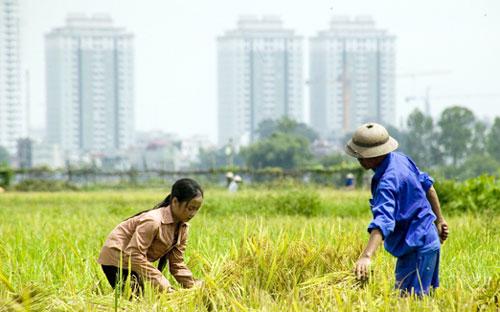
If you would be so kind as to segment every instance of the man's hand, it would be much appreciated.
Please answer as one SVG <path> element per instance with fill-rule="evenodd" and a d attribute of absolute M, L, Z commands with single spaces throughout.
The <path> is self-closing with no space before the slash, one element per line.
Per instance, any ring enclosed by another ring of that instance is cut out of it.
<path fill-rule="evenodd" d="M 369 275 L 368 273 L 369 271 L 369 267 L 371 263 L 371 260 L 369 256 L 363 255 L 357 260 L 355 267 L 354 273 L 355 273 L 357 279 L 361 281 L 367 280 Z"/>
<path fill-rule="evenodd" d="M 444 219 L 436 220 L 436 225 L 440 239 L 440 242 L 443 243 L 447 239 L 449 234 L 449 230 L 448 225 L 445 219 L 443 218 Z"/>
<path fill-rule="evenodd" d="M 355 267 L 354 272 L 358 280 L 366 281 L 369 275 L 368 273 L 369 267 L 371 263 L 371 258 L 374 254 L 379 245 L 382 243 L 383 239 L 382 232 L 377 228 L 373 228 L 370 234 L 370 238 L 368 242 L 367 246 L 362 253 L 356 263 Z"/>

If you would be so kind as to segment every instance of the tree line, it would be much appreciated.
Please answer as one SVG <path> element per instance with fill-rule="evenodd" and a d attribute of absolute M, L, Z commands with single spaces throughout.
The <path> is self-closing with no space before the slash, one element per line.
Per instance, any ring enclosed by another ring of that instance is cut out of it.
<path fill-rule="evenodd" d="M 394 135 L 401 143 L 401 150 L 411 156 L 420 167 L 433 171 L 447 178 L 462 180 L 484 174 L 495 175 L 500 175 L 500 117 L 494 118 L 493 123 L 489 124 L 477 118 L 470 109 L 458 106 L 453 106 L 444 110 L 437 121 L 418 110 L 414 110 L 409 116 L 406 123 L 406 129 L 402 131 L 394 131 Z"/>
<path fill-rule="evenodd" d="M 483 174 L 500 175 L 500 117 L 496 117 L 491 125 L 478 119 L 471 110 L 457 105 L 444 110 L 436 121 L 430 116 L 426 116 L 417 108 L 407 117 L 405 129 L 398 129 L 391 126 L 387 127 L 391 135 L 397 139 L 400 144 L 399 150 L 412 157 L 419 167 L 441 177 L 463 180 Z M 270 167 L 274 167 L 286 169 L 309 168 L 326 168 L 356 161 L 346 156 L 341 152 L 332 152 L 326 155 L 315 153 L 313 148 L 318 141 L 318 135 L 305 124 L 284 118 L 276 121 L 270 120 L 263 121 L 259 126 L 256 135 L 258 140 L 236 152 L 227 146 L 216 150 L 201 150 L 199 161 L 192 166 L 198 168 L 214 168 L 232 166 L 259 169 Z M 351 134 L 347 134 L 344 139 L 345 143 L 350 138 Z"/>
<path fill-rule="evenodd" d="M 450 179 L 463 180 L 484 174 L 500 176 L 500 117 L 496 117 L 488 123 L 477 118 L 472 111 L 464 107 L 454 106 L 444 110 L 436 121 L 416 108 L 408 117 L 404 129 L 388 126 L 389 133 L 400 142 L 399 150 L 412 157 L 420 168 L 431 172 L 436 176 Z M 353 165 L 356 161 L 338 150 L 327 154 L 318 152 L 318 134 L 305 124 L 286 118 L 278 120 L 266 120 L 260 123 L 256 133 L 257 141 L 236 151 L 232 145 L 213 150 L 201 150 L 198 161 L 190 165 L 192 169 L 201 170 L 234 167 L 256 170 L 267 168 L 280 168 L 284 170 L 309 169 L 324 169 L 346 165 Z M 0 167 L 8 167 L 9 156 L 6 150 L 0 147 Z M 352 136 L 348 133 L 339 145 L 344 144 Z"/>

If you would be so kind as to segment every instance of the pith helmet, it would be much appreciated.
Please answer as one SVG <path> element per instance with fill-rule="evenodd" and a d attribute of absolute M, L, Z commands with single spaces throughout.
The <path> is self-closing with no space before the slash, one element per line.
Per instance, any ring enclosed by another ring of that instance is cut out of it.
<path fill-rule="evenodd" d="M 397 149 L 398 143 L 395 139 L 391 137 L 386 129 L 382 125 L 375 123 L 367 123 L 357 128 L 352 137 L 345 147 L 346 154 L 356 158 L 371 158 L 387 154 Z"/>

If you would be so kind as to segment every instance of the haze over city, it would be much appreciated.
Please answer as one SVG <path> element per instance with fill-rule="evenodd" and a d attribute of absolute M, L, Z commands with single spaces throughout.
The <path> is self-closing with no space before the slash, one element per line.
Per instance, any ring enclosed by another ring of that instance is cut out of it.
<path fill-rule="evenodd" d="M 238 16 L 252 14 L 259 16 L 267 14 L 278 15 L 282 20 L 285 28 L 290 29 L 303 38 L 304 48 L 304 78 L 308 80 L 308 38 L 328 28 L 332 15 L 358 16 L 367 15 L 372 17 L 378 27 L 396 36 L 396 104 L 397 126 L 415 106 L 424 109 L 423 97 L 429 87 L 432 116 L 437 116 L 445 107 L 456 104 L 468 107 L 480 118 L 500 115 L 500 96 L 498 90 L 500 83 L 500 42 L 497 37 L 500 32 L 500 3 L 496 1 L 373 1 L 315 1 L 299 2 L 277 1 L 147 1 L 47 0 L 41 1 L 27 0 L 21 1 L 22 15 L 22 43 L 25 62 L 22 67 L 30 72 L 30 116 L 32 128 L 45 128 L 45 70 L 44 35 L 56 27 L 64 26 L 67 14 L 78 12 L 89 14 L 106 13 L 112 18 L 116 27 L 122 27 L 134 35 L 135 65 L 135 118 L 136 130 L 161 130 L 185 136 L 204 133 L 215 143 L 217 134 L 217 37 L 236 27 Z M 304 87 L 305 121 L 310 120 L 308 88 Z M 417 99 L 408 101 L 409 96 Z"/>

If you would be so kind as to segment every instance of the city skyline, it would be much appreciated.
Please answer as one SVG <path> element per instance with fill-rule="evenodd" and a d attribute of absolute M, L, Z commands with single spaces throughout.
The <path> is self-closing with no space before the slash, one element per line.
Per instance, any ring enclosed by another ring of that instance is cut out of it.
<path fill-rule="evenodd" d="M 246 145 L 255 141 L 258 127 L 261 122 L 268 119 L 276 120 L 282 117 L 286 117 L 300 122 L 304 121 L 303 92 L 304 86 L 303 63 L 303 38 L 296 35 L 294 30 L 285 28 L 281 19 L 274 16 L 243 16 L 238 21 L 237 28 L 229 30 L 218 38 L 218 146 L 229 143 L 237 145 Z"/>
<path fill-rule="evenodd" d="M 20 30 L 20 12 L 18 0 L 0 0 L 0 146 L 4 147 L 11 153 L 15 153 L 17 146 L 17 139 L 26 135 L 27 128 L 26 103 L 26 98 L 22 92 L 21 84 L 23 79 L 22 68 Z"/>
<path fill-rule="evenodd" d="M 106 15 L 95 15 L 91 17 L 84 15 L 69 15 L 64 26 L 55 28 L 45 36 L 46 46 L 47 125 L 47 143 L 58 145 L 67 155 L 77 155 L 84 152 L 111 153 L 128 148 L 132 145 L 134 128 L 134 52 L 133 35 L 123 28 L 114 26 L 112 19 Z"/>
<path fill-rule="evenodd" d="M 358 16 L 352 19 L 346 17 L 338 16 L 332 18 L 329 28 L 318 32 L 315 37 L 310 38 L 310 73 L 309 77 L 310 97 L 310 119 L 311 125 L 322 137 L 339 140 L 355 130 L 360 125 L 367 122 L 377 122 L 392 126 L 396 126 L 395 109 L 395 41 L 395 37 L 386 30 L 375 27 L 377 22 L 368 16 Z"/>
<path fill-rule="evenodd" d="M 231 28 L 238 16 L 248 13 L 260 15 L 271 13 L 280 15 L 286 28 L 292 29 L 305 38 L 313 36 L 318 30 L 326 28 L 332 14 L 351 15 L 370 14 L 381 28 L 387 29 L 398 37 L 397 66 L 399 72 L 407 75 L 397 79 L 397 124 L 415 105 L 424 110 L 423 101 L 405 101 L 409 97 L 422 97 L 429 85 L 431 97 L 431 112 L 435 116 L 447 106 L 454 104 L 468 106 L 481 118 L 488 115 L 500 115 L 499 98 L 476 96 L 495 92 L 500 80 L 500 63 L 497 57 L 500 45 L 495 39 L 499 29 L 499 4 L 492 1 L 445 1 L 439 4 L 424 0 L 417 5 L 404 5 L 395 1 L 381 1 L 376 4 L 360 1 L 313 1 L 307 4 L 285 4 L 281 1 L 258 1 L 250 5 L 242 2 L 219 1 L 217 5 L 200 2 L 175 2 L 168 4 L 152 1 L 146 7 L 130 1 L 59 1 L 49 0 L 42 3 L 30 0 L 25 3 L 29 19 L 24 26 L 28 31 L 28 65 L 31 81 L 32 124 L 36 127 L 43 126 L 43 89 L 41 79 L 40 43 L 44 34 L 51 28 L 61 24 L 67 13 L 82 11 L 87 13 L 109 12 L 117 24 L 124 26 L 137 36 L 137 105 L 141 108 L 137 114 L 137 130 L 148 130 L 159 129 L 187 136 L 205 132 L 214 142 L 217 134 L 216 57 L 216 36 Z M 429 76 L 426 72 L 444 71 L 448 74 Z M 309 117 L 307 94 L 305 100 L 306 114 L 305 119 Z M 456 95 L 475 95 L 461 98 Z M 440 21 L 446 19 L 447 23 L 441 25 Z M 192 78 L 193 69 L 198 75 Z M 157 38 L 168 38 L 162 42 Z M 447 9 L 453 4 L 454 10 Z M 198 10 L 191 10 L 194 5 Z"/>

